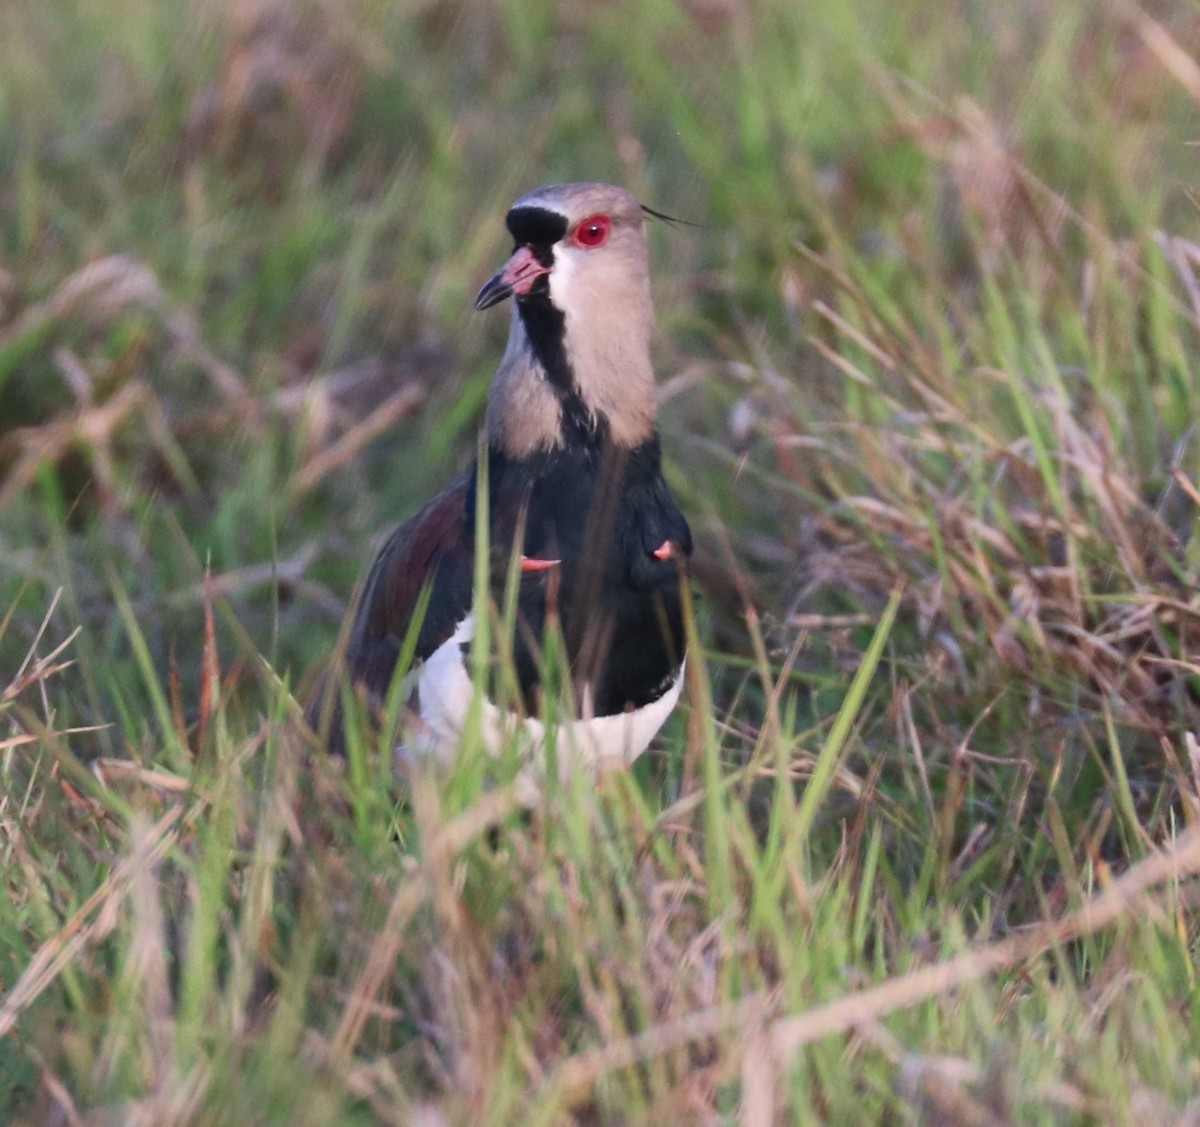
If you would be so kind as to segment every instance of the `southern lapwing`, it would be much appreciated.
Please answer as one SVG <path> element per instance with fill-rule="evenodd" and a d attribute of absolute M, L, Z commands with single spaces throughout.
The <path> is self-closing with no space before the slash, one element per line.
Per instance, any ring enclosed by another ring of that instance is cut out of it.
<path fill-rule="evenodd" d="M 650 349 L 652 314 L 644 209 L 630 193 L 599 182 L 543 187 L 515 201 L 505 219 L 516 246 L 505 267 L 480 290 L 474 305 L 482 310 L 514 297 L 508 345 L 490 389 L 486 414 L 486 478 L 477 463 L 394 532 L 373 562 L 345 651 L 349 677 L 377 708 L 387 695 L 404 639 L 422 601 L 413 672 L 418 733 L 408 746 L 443 756 L 454 749 L 467 722 L 474 691 L 469 671 L 479 482 L 485 479 L 493 594 L 500 600 L 512 561 L 519 567 L 513 661 L 522 712 L 510 714 L 483 700 L 483 737 L 498 751 L 520 724 L 533 744 L 544 744 L 547 734 L 538 718 L 546 627 L 560 628 L 578 716 L 557 731 L 558 760 L 595 767 L 630 762 L 643 752 L 675 706 L 682 686 L 685 645 L 681 592 L 692 547 L 690 530 L 663 479 Z M 319 701 L 309 715 L 318 729 Z"/>

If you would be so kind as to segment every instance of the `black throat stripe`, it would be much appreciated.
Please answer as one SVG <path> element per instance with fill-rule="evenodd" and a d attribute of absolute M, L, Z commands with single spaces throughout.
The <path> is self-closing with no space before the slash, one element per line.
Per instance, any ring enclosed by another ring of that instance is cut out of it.
<path fill-rule="evenodd" d="M 565 313 L 551 301 L 549 275 L 536 279 L 530 293 L 518 299 L 518 307 L 535 358 L 559 398 L 562 408 L 564 439 L 591 446 L 601 439 L 607 429 L 586 406 L 582 398 L 565 345 Z M 568 225 L 565 217 L 550 209 L 526 206 L 510 209 L 506 223 L 518 246 L 528 246 L 540 263 L 552 268 L 554 264 L 553 245 L 565 237 Z"/>
<path fill-rule="evenodd" d="M 590 447 L 600 442 L 607 434 L 607 422 L 589 410 L 582 397 L 565 344 L 565 314 L 552 303 L 548 288 L 540 291 L 536 289 L 520 301 L 518 307 L 535 358 L 561 403 L 563 439 Z"/>

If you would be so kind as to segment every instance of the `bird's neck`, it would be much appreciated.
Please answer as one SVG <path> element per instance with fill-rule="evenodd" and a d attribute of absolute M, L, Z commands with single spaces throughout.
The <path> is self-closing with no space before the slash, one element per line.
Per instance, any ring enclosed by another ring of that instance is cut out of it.
<path fill-rule="evenodd" d="M 575 443 L 596 444 L 606 441 L 632 448 L 649 440 L 655 432 L 655 390 L 650 355 L 648 317 L 631 320 L 596 317 L 595 309 L 584 326 L 547 302 L 526 302 L 514 312 L 507 348 L 489 394 L 487 421 L 490 444 L 512 457 L 521 458 Z"/>

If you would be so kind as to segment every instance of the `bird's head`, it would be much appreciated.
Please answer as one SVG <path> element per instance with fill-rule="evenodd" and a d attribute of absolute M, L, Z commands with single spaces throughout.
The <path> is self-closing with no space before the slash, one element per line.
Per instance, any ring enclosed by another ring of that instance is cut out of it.
<path fill-rule="evenodd" d="M 483 310 L 513 296 L 515 307 L 508 351 L 494 382 L 489 404 L 489 426 L 494 440 L 518 454 L 569 441 L 569 429 L 605 431 L 613 440 L 632 447 L 651 438 L 654 428 L 654 390 L 649 351 L 653 317 L 643 208 L 633 195 L 618 187 L 595 182 L 543 187 L 520 198 L 511 207 L 505 220 L 516 245 L 505 267 L 479 291 L 475 307 Z"/>
<path fill-rule="evenodd" d="M 566 316 L 586 315 L 596 301 L 615 296 L 649 305 L 648 262 L 642 207 L 633 195 L 618 187 L 593 182 L 543 187 L 514 202 L 505 220 L 516 246 L 506 266 L 482 288 L 476 299 L 476 309 L 486 309 L 511 296 L 522 306 L 550 305 Z"/>

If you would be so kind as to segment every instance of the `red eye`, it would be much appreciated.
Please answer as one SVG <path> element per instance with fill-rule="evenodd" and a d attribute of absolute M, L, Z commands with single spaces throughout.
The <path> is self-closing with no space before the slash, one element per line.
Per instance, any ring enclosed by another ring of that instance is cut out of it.
<path fill-rule="evenodd" d="M 582 220 L 575 228 L 572 237 L 573 244 L 586 249 L 594 249 L 604 245 L 610 234 L 612 223 L 608 215 L 598 214 Z"/>

